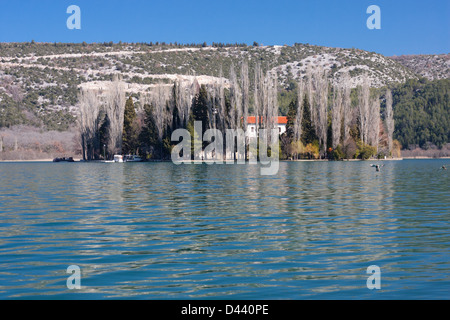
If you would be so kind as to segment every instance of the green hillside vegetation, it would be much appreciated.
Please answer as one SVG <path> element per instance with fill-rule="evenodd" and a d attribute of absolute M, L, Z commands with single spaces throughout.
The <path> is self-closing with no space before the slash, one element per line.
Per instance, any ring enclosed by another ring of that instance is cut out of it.
<path fill-rule="evenodd" d="M 449 98 L 450 90 L 450 79 L 446 79 L 430 81 L 423 78 L 420 80 L 409 80 L 404 84 L 396 86 L 393 90 L 393 99 L 395 126 L 394 137 L 401 143 L 403 148 L 411 147 L 418 144 L 421 148 L 426 149 L 431 145 L 435 145 L 440 148 L 450 141 L 450 102 Z"/>
<path fill-rule="evenodd" d="M 254 72 L 256 64 L 260 64 L 263 73 L 269 70 L 276 72 L 278 79 L 278 115 L 288 116 L 290 106 L 297 100 L 297 82 L 306 76 L 308 68 L 320 65 L 327 70 L 330 84 L 334 84 L 340 79 L 343 70 L 347 70 L 352 78 L 357 79 L 367 72 L 372 81 L 373 91 L 383 98 L 386 87 L 392 88 L 395 126 L 394 136 L 404 148 L 420 147 L 426 149 L 433 145 L 441 147 L 448 143 L 450 126 L 448 92 L 450 79 L 432 81 L 419 78 L 415 72 L 394 60 L 375 53 L 356 49 L 329 48 L 307 44 L 296 44 L 292 46 L 269 46 L 215 43 L 210 44 L 146 43 L 38 43 L 33 42 L 27 43 L 0 43 L 0 129 L 11 128 L 18 125 L 35 127 L 42 131 L 57 130 L 61 132 L 73 131 L 77 123 L 79 86 L 84 83 L 113 80 L 114 75 L 120 74 L 125 83 L 147 85 L 163 83 L 172 84 L 173 80 L 163 76 L 170 75 L 229 77 L 231 66 L 240 66 L 242 61 L 248 62 L 250 93 L 254 88 Z M 126 126 L 126 136 L 148 136 L 152 121 L 145 118 L 145 112 Z M 131 92 L 126 94 L 134 98 L 134 107 L 149 111 L 150 106 L 143 106 L 139 100 L 139 93 Z M 139 149 L 150 149 L 146 142 L 139 141 L 141 147 L 132 144 L 126 147 L 130 152 Z M 251 116 L 255 110 L 252 92 L 249 97 L 248 111 Z M 147 120 L 147 132 L 135 129 L 137 120 L 141 125 Z M 352 107 L 357 108 L 356 89 L 352 88 Z M 358 135 L 358 123 L 354 122 L 353 137 Z M 331 109 L 332 92 L 330 88 L 328 102 Z M 382 99 L 381 109 L 383 121 L 384 103 Z M 240 77 L 240 68 L 236 68 L 236 75 Z M 331 132 L 331 118 L 327 124 Z M 355 142 L 351 149 L 359 149 Z M 332 137 L 329 131 L 328 145 Z M 153 77 L 160 74 L 164 77 Z"/>

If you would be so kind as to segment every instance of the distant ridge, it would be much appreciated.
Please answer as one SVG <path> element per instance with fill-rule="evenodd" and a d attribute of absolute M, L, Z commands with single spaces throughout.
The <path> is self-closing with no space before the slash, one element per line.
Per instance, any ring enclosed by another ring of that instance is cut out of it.
<path fill-rule="evenodd" d="M 390 57 L 393 59 L 414 72 L 419 75 L 431 80 L 450 78 L 450 54 L 440 54 L 436 55 L 406 55 L 396 56 Z"/>

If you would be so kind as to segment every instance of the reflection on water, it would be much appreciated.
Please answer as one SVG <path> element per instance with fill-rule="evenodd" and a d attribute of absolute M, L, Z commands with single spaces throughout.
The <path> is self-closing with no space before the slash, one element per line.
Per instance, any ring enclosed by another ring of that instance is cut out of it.
<path fill-rule="evenodd" d="M 0 163 L 0 298 L 15 298 L 102 299 L 107 298 L 190 299 L 194 298 L 231 299 L 358 299 L 362 298 L 433 299 L 450 298 L 449 211 L 449 173 L 438 168 L 449 160 L 384 161 L 381 172 L 377 172 L 366 162 L 282 162 L 277 176 L 261 176 L 258 165 L 175 165 L 171 163 L 126 163 L 122 164 L 86 163 Z M 382 290 L 366 289 L 366 268 L 373 264 L 380 266 L 382 274 Z M 73 264 L 80 266 L 82 289 L 74 291 L 66 288 L 66 268 Z"/>

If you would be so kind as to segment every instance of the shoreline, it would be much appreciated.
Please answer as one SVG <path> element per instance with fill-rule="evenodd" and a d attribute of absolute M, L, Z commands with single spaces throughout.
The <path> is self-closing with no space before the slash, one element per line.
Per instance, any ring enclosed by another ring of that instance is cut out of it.
<path fill-rule="evenodd" d="M 402 158 L 407 160 L 414 159 L 418 159 L 416 160 L 425 159 L 450 159 L 450 157 L 431 157 L 421 156 L 418 156 L 414 157 L 404 157 Z"/>
<path fill-rule="evenodd" d="M 443 159 L 441 160 L 446 160 L 450 159 L 450 157 L 442 157 L 438 158 L 434 157 L 402 157 L 400 158 L 376 159 L 369 159 L 365 160 L 359 159 L 330 160 L 326 159 L 309 159 L 287 160 L 278 160 L 281 162 L 329 162 L 327 161 L 334 162 L 343 162 L 366 161 L 390 161 L 413 160 L 428 160 L 433 159 L 438 160 Z M 53 162 L 53 159 L 45 158 L 46 159 L 23 160 L 0 160 L 0 163 L 26 163 L 49 162 Z M 191 163 L 202 163 L 202 162 L 206 163 L 215 162 L 215 160 L 191 160 Z M 143 161 L 139 163 L 146 162 L 171 162 L 171 160 L 150 160 L 148 161 Z M 83 162 L 82 159 L 78 158 L 77 159 L 73 158 L 75 162 Z M 102 162 L 98 160 L 92 161 L 86 161 L 93 163 Z M 226 163 L 225 159 L 222 163 Z"/>
<path fill-rule="evenodd" d="M 38 159 L 28 160 L 0 160 L 0 163 L 17 162 L 53 162 L 53 157 L 52 159 L 46 158 L 42 159 Z M 74 161 L 76 162 L 80 162 L 81 159 L 75 159 L 74 157 Z"/>

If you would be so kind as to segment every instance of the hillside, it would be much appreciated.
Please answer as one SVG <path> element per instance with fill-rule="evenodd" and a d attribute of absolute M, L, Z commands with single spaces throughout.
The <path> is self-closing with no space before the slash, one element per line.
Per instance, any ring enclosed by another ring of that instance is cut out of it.
<path fill-rule="evenodd" d="M 402 144 L 403 148 L 414 149 L 418 147 L 427 150 L 436 146 L 441 148 L 450 141 L 450 79 L 445 79 L 429 81 L 425 79 L 417 80 L 409 80 L 404 84 L 395 86 L 393 90 L 393 102 L 395 113 L 396 139 Z"/>
<path fill-rule="evenodd" d="M 438 55 L 408 55 L 396 56 L 390 57 L 395 61 L 396 61 L 411 70 L 417 74 L 430 80 L 446 79 L 450 78 L 450 54 L 442 54 Z"/>
<path fill-rule="evenodd" d="M 248 61 L 251 91 L 253 84 L 254 67 L 259 63 L 264 71 L 271 70 L 276 72 L 278 79 L 280 115 L 286 115 L 289 104 L 295 96 L 296 81 L 305 76 L 309 69 L 320 67 L 328 71 L 329 80 L 333 84 L 338 84 L 343 73 L 348 72 L 352 89 L 361 84 L 363 75 L 368 74 L 372 88 L 397 87 L 411 81 L 418 81 L 421 75 L 431 79 L 449 78 L 449 55 L 431 56 L 405 56 L 389 58 L 377 53 L 354 49 L 333 48 L 302 44 L 296 44 L 292 46 L 248 46 L 244 44 L 227 45 L 214 42 L 212 46 L 195 44 L 187 45 L 156 43 L 96 43 L 90 44 L 32 43 L 0 43 L 0 134 L 5 137 L 4 145 L 10 144 L 10 150 L 19 151 L 17 145 L 26 145 L 38 152 L 51 152 L 68 153 L 79 149 L 75 129 L 78 110 L 78 94 L 80 87 L 101 89 L 116 75 L 120 75 L 126 84 L 127 95 L 133 96 L 135 103 L 139 104 L 140 94 L 159 83 L 173 84 L 175 80 L 196 81 L 200 84 L 223 82 L 227 85 L 230 69 L 233 64 L 238 75 L 242 61 Z M 426 141 L 415 139 L 410 141 L 400 134 L 404 148 L 410 143 L 424 145 Z M 72 133 L 64 136 L 64 141 L 55 139 L 55 130 Z M 396 99 L 394 105 L 399 104 L 399 115 L 410 106 Z M 31 138 L 41 136 L 45 148 Z M 448 139 L 436 138 L 440 146 L 446 143 Z M 29 138 L 21 142 L 17 135 Z M 23 132 L 32 132 L 29 136 Z"/>
<path fill-rule="evenodd" d="M 114 74 L 120 74 L 129 85 L 129 94 L 137 93 L 158 82 L 172 83 L 176 79 L 198 80 L 200 84 L 217 81 L 222 68 L 223 76 L 227 79 L 231 63 L 238 67 L 243 59 L 248 60 L 251 75 L 253 67 L 258 60 L 265 70 L 272 69 L 277 71 L 280 86 L 288 86 L 291 79 L 296 80 L 305 75 L 308 67 L 321 66 L 329 71 L 329 75 L 333 82 L 338 82 L 343 71 L 349 71 L 354 88 L 360 81 L 362 73 L 367 72 L 371 80 L 372 86 L 379 87 L 387 84 L 403 82 L 416 76 L 413 72 L 396 62 L 379 54 L 356 49 L 341 49 L 299 44 L 292 46 L 227 46 L 219 44 L 212 46 L 191 45 L 131 44 L 94 44 L 4 43 L 0 46 L 0 101 L 9 105 L 11 110 L 15 101 L 20 105 L 20 110 L 15 110 L 11 120 L 1 125 L 8 126 L 22 123 L 43 126 L 49 129 L 66 130 L 73 122 L 76 114 L 77 92 L 79 85 L 94 87 L 99 85 L 100 81 L 110 80 Z"/>

